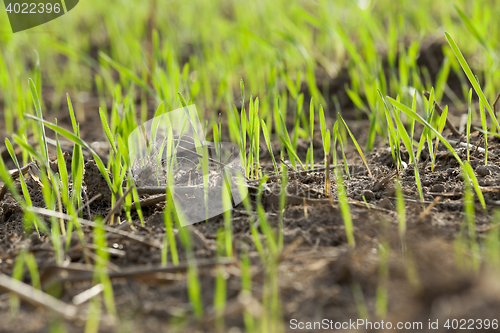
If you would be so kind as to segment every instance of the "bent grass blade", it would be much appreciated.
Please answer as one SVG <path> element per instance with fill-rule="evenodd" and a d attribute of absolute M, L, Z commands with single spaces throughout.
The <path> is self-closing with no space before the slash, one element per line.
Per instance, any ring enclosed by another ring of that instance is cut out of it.
<path fill-rule="evenodd" d="M 343 123 L 349 134 L 352 140 L 355 145 L 358 152 L 371 178 L 374 178 L 370 170 L 364 155 L 363 152 L 354 136 L 350 130 L 346 123 L 340 114 L 338 114 L 338 116 Z"/>

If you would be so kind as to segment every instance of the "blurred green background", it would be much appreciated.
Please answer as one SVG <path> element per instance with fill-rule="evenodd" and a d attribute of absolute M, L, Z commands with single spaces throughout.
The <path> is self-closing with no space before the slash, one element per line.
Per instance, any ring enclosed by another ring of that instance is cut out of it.
<path fill-rule="evenodd" d="M 76 103 L 78 117 L 82 119 L 90 112 L 97 113 L 97 106 L 90 110 L 82 104 L 92 98 L 98 98 L 100 106 L 112 108 L 112 101 L 123 103 L 123 96 L 129 96 L 137 114 L 143 121 L 149 118 L 147 111 L 155 108 L 163 100 L 167 110 L 179 107 L 177 93 L 194 102 L 209 121 L 241 101 L 240 79 L 244 79 L 247 95 L 259 96 L 262 116 L 270 121 L 270 110 L 278 95 L 294 101 L 299 93 L 304 91 L 307 103 L 310 96 L 331 110 L 335 107 L 334 95 L 348 88 L 361 98 L 368 115 L 374 107 L 365 98 L 367 89 L 375 83 L 387 95 L 404 94 L 409 88 L 430 89 L 438 75 L 417 65 L 418 54 L 432 42 L 443 46 L 448 69 L 457 73 L 466 94 L 467 85 L 458 63 L 445 43 L 444 30 L 451 34 L 484 84 L 486 95 L 493 99 L 499 85 L 493 79 L 498 63 L 495 52 L 498 44 L 498 2 L 492 1 L 374 1 L 365 0 L 353 1 L 226 1 L 203 0 L 189 1 L 118 1 L 82 0 L 71 12 L 51 22 L 24 32 L 12 34 L 3 5 L 0 6 L 0 111 L 4 120 L 2 129 L 10 133 L 24 127 L 23 112 L 33 113 L 27 78 L 37 78 L 46 112 L 57 112 L 65 107 L 65 94 L 69 93 Z M 447 96 L 459 104 L 464 96 L 443 85 L 436 97 Z M 455 6 L 462 9 L 484 40 L 474 35 L 461 18 Z M 339 81 L 340 87 L 332 87 L 338 77 L 347 73 L 347 79 Z M 442 70 L 444 60 L 439 58 L 438 71 Z M 359 101 L 354 101 L 354 105 L 360 109 Z"/>

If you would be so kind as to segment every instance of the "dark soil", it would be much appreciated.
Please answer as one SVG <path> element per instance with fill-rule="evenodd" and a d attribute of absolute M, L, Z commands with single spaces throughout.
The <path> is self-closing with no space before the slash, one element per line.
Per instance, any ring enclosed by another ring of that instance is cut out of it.
<path fill-rule="evenodd" d="M 325 172 L 290 173 L 287 190 L 288 198 L 283 220 L 284 252 L 278 264 L 277 274 L 285 331 L 292 331 L 289 324 L 292 319 L 304 322 L 327 319 L 335 321 L 355 321 L 360 315 L 353 291 L 360 286 L 371 321 L 381 321 L 376 312 L 377 293 L 383 285 L 388 293 L 386 322 L 410 321 L 423 323 L 423 331 L 428 330 L 428 321 L 440 320 L 439 331 L 448 331 L 442 326 L 447 319 L 497 319 L 500 308 L 500 285 L 494 268 L 482 263 L 476 273 L 468 265 L 471 261 L 471 254 L 457 251 L 456 240 L 468 239 L 469 231 L 464 223 L 464 183 L 458 163 L 444 146 L 440 145 L 434 169 L 425 153 L 418 164 L 424 195 L 423 203 L 418 194 L 412 164 L 399 173 L 406 204 L 407 231 L 404 239 L 399 238 L 394 185 L 396 170 L 389 147 L 381 145 L 367 156 L 373 179 L 367 172 L 353 145 L 348 143 L 347 152 L 351 180 L 344 174 L 353 220 L 356 249 L 348 247 L 343 218 L 336 202 L 337 191 L 334 176 L 330 173 L 330 198 L 325 197 Z M 133 223 L 114 224 L 109 227 L 126 233 L 108 233 L 107 243 L 110 248 L 110 273 L 120 324 L 115 324 L 102 305 L 101 330 L 138 332 L 169 331 L 174 327 L 186 332 L 216 331 L 214 304 L 215 276 L 219 266 L 215 264 L 217 231 L 225 226 L 222 215 L 188 227 L 193 239 L 195 256 L 200 264 L 198 271 L 205 314 L 201 320 L 195 320 L 188 296 L 186 270 L 160 271 L 162 254 L 160 247 L 165 237 L 163 202 L 143 208 L 145 224 L 141 224 L 137 213 L 132 213 Z M 23 248 L 35 257 L 45 291 L 56 294 L 64 302 L 71 304 L 74 296 L 92 287 L 92 275 L 87 272 L 86 260 L 93 264 L 91 248 L 84 250 L 77 234 L 73 232 L 63 266 L 57 266 L 55 254 L 48 235 L 37 236 L 36 232 L 25 230 L 22 209 L 8 193 L 0 203 L 0 271 L 11 276 L 17 256 Z M 240 205 L 233 210 L 233 245 L 237 258 L 248 249 L 252 265 L 252 296 L 249 301 L 241 295 L 241 267 L 237 264 L 224 264 L 227 280 L 227 307 L 224 315 L 225 331 L 239 332 L 244 330 L 243 312 L 248 311 L 258 318 L 266 311 L 262 306 L 266 273 L 252 240 L 249 215 Z M 482 241 L 493 227 L 490 222 L 493 212 L 500 202 L 500 142 L 489 138 L 488 164 L 484 167 L 484 155 L 478 147 L 484 147 L 481 133 L 472 134 L 471 164 L 484 191 L 487 209 L 483 210 L 476 197 L 475 210 L 477 239 Z M 35 308 L 22 301 L 16 317 L 11 315 L 9 294 L 0 293 L 0 332 L 47 332 L 61 321 L 49 312 Z M 90 217 L 85 209 L 83 218 L 91 219 L 98 215 L 105 216 L 111 211 L 111 193 L 93 161 L 87 158 L 84 185 L 89 199 L 100 193 L 100 198 L 90 205 Z M 279 198 L 267 191 L 262 200 L 269 221 L 277 230 L 279 223 Z M 45 207 L 40 186 L 28 176 L 27 181 L 34 206 Z M 98 122 L 97 113 L 81 125 L 83 137 L 98 142 L 103 140 L 90 129 L 86 132 L 86 123 Z M 366 121 L 348 123 L 356 136 L 367 132 Z M 84 331 L 85 321 L 63 321 L 69 331 Z M 455 142 L 457 152 L 465 161 L 467 149 L 459 145 L 465 138 L 448 137 Z M 82 226 L 86 244 L 93 244 L 92 227 Z M 176 235 L 181 266 L 187 261 L 180 241 Z M 279 180 L 270 180 L 267 184 L 272 193 L 280 186 Z M 382 245 L 388 250 L 387 263 L 381 260 Z M 30 284 L 30 274 L 26 268 L 22 280 Z M 427 214 L 421 212 L 433 202 L 438 202 Z M 119 213 L 120 221 L 127 221 L 126 212 Z M 81 314 L 86 313 L 87 303 L 81 306 Z M 170 250 L 166 261 L 172 262 Z M 381 274 L 386 266 L 388 275 Z M 152 271 L 138 273 L 146 268 Z M 408 154 L 402 158 L 408 162 Z"/>

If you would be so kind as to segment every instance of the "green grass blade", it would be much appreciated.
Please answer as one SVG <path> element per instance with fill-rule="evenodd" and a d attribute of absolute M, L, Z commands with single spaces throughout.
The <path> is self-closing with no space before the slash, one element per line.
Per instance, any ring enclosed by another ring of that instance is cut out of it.
<path fill-rule="evenodd" d="M 460 8 L 456 3 L 454 6 L 458 13 L 460 17 L 466 26 L 469 31 L 474 37 L 490 54 L 492 56 L 496 59 L 496 54 L 492 49 L 487 41 L 479 30 L 477 26 L 472 22 Z"/>
<path fill-rule="evenodd" d="M 291 143 L 281 136 L 280 137 L 280 141 L 284 144 L 292 158 L 298 161 L 303 170 L 305 170 L 306 169 L 302 162 L 296 153 L 291 144 Z"/>
<path fill-rule="evenodd" d="M 117 154 L 117 150 L 116 145 L 107 120 L 107 117 L 102 108 L 99 108 L 99 113 L 103 128 L 106 136 L 113 150 L 114 154 Z"/>
<path fill-rule="evenodd" d="M 263 119 L 261 119 L 262 129 L 265 141 L 272 159 L 273 164 L 274 168 L 276 174 L 278 174 L 278 168 L 276 162 L 271 145 L 271 143 L 269 135 L 269 131 L 265 122 Z"/>
<path fill-rule="evenodd" d="M 147 82 L 146 82 L 141 79 L 130 70 L 125 67 L 112 59 L 109 56 L 102 52 L 100 52 L 99 55 L 102 59 L 108 63 L 116 70 L 122 75 L 130 79 L 134 82 L 140 87 L 157 99 L 159 98 L 157 94 L 148 86 Z"/>
<path fill-rule="evenodd" d="M 473 169 L 469 162 L 465 162 L 463 170 L 464 169 L 467 175 L 470 179 L 475 190 L 479 200 L 484 210 L 485 209 L 486 211 L 486 205 L 485 200 L 478 182 Z"/>
<path fill-rule="evenodd" d="M 43 119 L 43 118 L 39 96 L 36 87 L 34 83 L 30 78 L 29 80 L 29 84 L 32 97 L 36 112 L 38 118 Z M 45 161 L 48 163 L 49 159 L 49 157 L 46 139 L 45 130 L 43 123 L 38 123 L 40 139 L 40 143 L 42 152 L 42 156 L 43 156 Z"/>
<path fill-rule="evenodd" d="M 338 169 L 335 169 L 335 173 L 336 177 L 338 193 L 339 206 L 343 219 L 348 243 L 353 249 L 356 244 L 354 236 L 353 225 L 347 194 L 342 174 Z"/>
<path fill-rule="evenodd" d="M 363 163 L 364 163 L 371 178 L 373 178 L 373 176 L 370 170 L 364 155 L 362 150 L 357 142 L 357 141 L 352 133 L 344 120 L 340 114 L 338 114 L 338 116 L 343 123 L 349 134 L 353 142 L 354 143 L 359 154 L 362 159 Z"/>

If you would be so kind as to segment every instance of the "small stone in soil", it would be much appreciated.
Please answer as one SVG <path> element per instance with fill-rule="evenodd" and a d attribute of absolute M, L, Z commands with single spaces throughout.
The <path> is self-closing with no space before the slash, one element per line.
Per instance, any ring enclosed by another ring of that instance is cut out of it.
<path fill-rule="evenodd" d="M 383 198 L 378 204 L 379 207 L 382 208 L 389 210 L 392 210 L 393 208 L 393 206 L 391 202 L 388 198 Z"/>
<path fill-rule="evenodd" d="M 436 184 L 431 187 L 430 191 L 436 193 L 441 193 L 445 191 L 445 189 L 444 185 L 440 184 Z"/>
<path fill-rule="evenodd" d="M 483 177 L 489 175 L 491 173 L 488 167 L 484 165 L 479 165 L 475 170 L 477 175 Z"/>
<path fill-rule="evenodd" d="M 370 190 L 364 190 L 361 195 L 365 197 L 366 201 L 368 201 L 368 202 L 374 199 L 374 193 Z"/>

